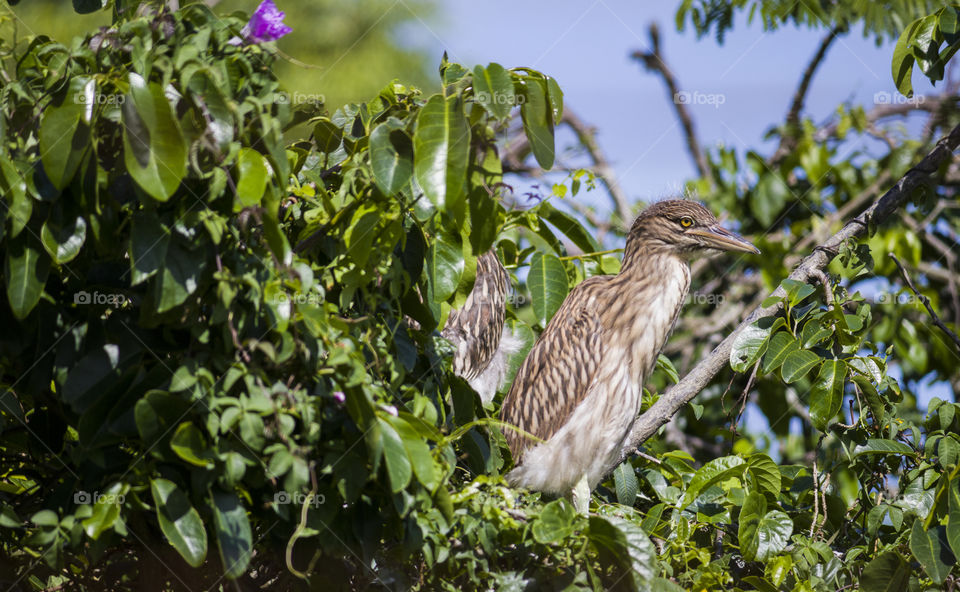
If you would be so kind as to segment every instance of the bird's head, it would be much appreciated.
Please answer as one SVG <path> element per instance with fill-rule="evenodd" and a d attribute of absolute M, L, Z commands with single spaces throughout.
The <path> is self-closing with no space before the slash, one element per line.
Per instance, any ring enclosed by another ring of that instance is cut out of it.
<path fill-rule="evenodd" d="M 737 251 L 755 253 L 760 253 L 759 249 L 741 236 L 721 226 L 716 217 L 702 204 L 689 200 L 671 200 L 654 203 L 644 210 L 633 224 L 627 239 L 627 250 L 641 250 L 667 252 L 688 259 L 698 254 L 707 254 L 719 251 Z"/>

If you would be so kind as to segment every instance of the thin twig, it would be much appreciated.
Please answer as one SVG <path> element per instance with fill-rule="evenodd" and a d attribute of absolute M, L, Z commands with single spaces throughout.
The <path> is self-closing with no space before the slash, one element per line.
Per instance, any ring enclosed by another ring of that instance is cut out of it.
<path fill-rule="evenodd" d="M 669 95 L 681 124 L 687 144 L 688 151 L 701 177 L 707 180 L 712 187 L 716 184 L 698 139 L 693 121 L 686 104 L 681 99 L 682 95 L 675 76 L 664 60 L 660 50 L 660 40 L 658 27 L 656 23 L 651 23 L 648 30 L 650 38 L 650 52 L 635 51 L 631 54 L 632 58 L 642 63 L 648 71 L 659 73 L 667 87 Z"/>
<path fill-rule="evenodd" d="M 899 260 L 892 252 L 888 254 L 895 263 L 900 271 L 902 276 L 910 289 L 914 293 L 924 306 L 932 319 L 934 325 L 941 329 L 954 343 L 960 351 L 960 337 L 945 325 L 930 304 L 929 298 L 918 291 L 906 270 Z"/>

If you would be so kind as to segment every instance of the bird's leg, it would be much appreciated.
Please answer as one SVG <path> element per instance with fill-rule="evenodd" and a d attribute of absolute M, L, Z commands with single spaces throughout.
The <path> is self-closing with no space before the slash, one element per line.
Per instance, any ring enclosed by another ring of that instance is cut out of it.
<path fill-rule="evenodd" d="M 575 508 L 580 514 L 584 515 L 588 514 L 591 495 L 588 479 L 585 473 L 571 491 L 571 500 Z"/>

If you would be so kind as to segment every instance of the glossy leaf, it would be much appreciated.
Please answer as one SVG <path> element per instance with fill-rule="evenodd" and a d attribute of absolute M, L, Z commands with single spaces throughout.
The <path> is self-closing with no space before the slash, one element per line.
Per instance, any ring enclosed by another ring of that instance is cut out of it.
<path fill-rule="evenodd" d="M 524 100 L 521 106 L 521 114 L 525 133 L 537 163 L 545 170 L 549 170 L 553 165 L 555 156 L 554 125 L 548 100 L 546 84 L 544 80 L 533 78 L 523 80 L 523 94 Z"/>
<path fill-rule="evenodd" d="M 68 91 L 60 104 L 50 104 L 43 112 L 39 133 L 40 158 L 47 176 L 57 189 L 64 189 L 74 177 L 91 143 L 90 126 L 84 120 L 88 104 L 92 109 L 92 104 L 94 81 L 88 77 L 79 76 L 71 79 Z"/>
<path fill-rule="evenodd" d="M 236 494 L 219 491 L 215 491 L 212 496 L 213 521 L 224 573 L 228 579 L 236 579 L 245 573 L 250 560 L 253 543 L 251 529 L 246 511 Z"/>
<path fill-rule="evenodd" d="M 150 480 L 151 491 L 160 528 L 167 540 L 190 566 L 198 567 L 204 562 L 207 552 L 207 534 L 202 520 L 198 512 L 191 504 L 187 496 L 171 481 L 160 478 Z"/>
<path fill-rule="evenodd" d="M 847 369 L 845 363 L 841 360 L 825 360 L 821 366 L 817 378 L 814 382 L 810 395 L 809 410 L 812 424 L 820 431 L 825 431 L 829 424 L 834 421 L 843 404 L 844 387 Z"/>
<path fill-rule="evenodd" d="M 799 350 L 799 344 L 788 331 L 779 331 L 772 336 L 763 359 L 761 371 L 765 374 L 775 371 L 779 368 L 790 353 Z"/>
<path fill-rule="evenodd" d="M 248 148 L 242 148 L 239 153 L 237 164 L 237 172 L 236 193 L 240 206 L 247 207 L 259 204 L 264 195 L 269 175 L 268 166 L 264 157 L 258 151 Z M 238 211 L 243 208 L 234 208 Z"/>
<path fill-rule="evenodd" d="M 378 418 L 377 422 L 383 437 L 383 449 L 384 459 L 392 492 L 396 493 L 406 488 L 410 481 L 412 474 L 412 466 L 402 440 L 398 433 L 389 422 Z"/>
<path fill-rule="evenodd" d="M 390 117 L 387 121 L 377 126 L 370 135 L 370 152 L 371 164 L 376 184 L 385 195 L 392 195 L 399 192 L 408 186 L 413 172 L 414 154 L 413 141 L 405 130 L 402 121 Z"/>
<path fill-rule="evenodd" d="M 859 583 L 864 592 L 902 592 L 907 590 L 911 572 L 910 565 L 903 559 L 899 553 L 892 551 L 888 551 L 877 556 L 865 566 Z"/>
<path fill-rule="evenodd" d="M 639 484 L 633 467 L 628 460 L 618 465 L 613 474 L 617 500 L 620 504 L 632 507 L 635 503 L 639 487 Z"/>
<path fill-rule="evenodd" d="M 795 382 L 805 377 L 815 366 L 821 362 L 821 358 L 816 354 L 808 350 L 799 349 L 788 353 L 784 359 L 781 369 L 781 374 L 784 381 L 788 384 Z"/>
<path fill-rule="evenodd" d="M 492 63 L 485 68 L 479 65 L 474 68 L 473 75 L 473 87 L 474 101 L 479 104 L 494 117 L 504 121 L 508 116 L 513 106 L 517 103 L 512 79 L 510 75 L 500 64 Z"/>
<path fill-rule="evenodd" d="M 426 259 L 426 270 L 432 291 L 434 301 L 443 302 L 455 293 L 464 269 L 465 263 L 462 251 L 459 245 L 450 243 L 438 237 L 428 249 Z"/>
<path fill-rule="evenodd" d="M 45 222 L 41 229 L 41 241 L 45 249 L 56 264 L 66 263 L 74 259 L 79 253 L 86 239 L 87 224 L 82 216 L 75 215 L 62 219 L 52 217 Z"/>
<path fill-rule="evenodd" d="M 568 293 L 568 285 L 566 271 L 561 261 L 554 255 L 537 252 L 532 256 L 527 282 L 531 294 L 533 310 L 538 323 L 544 328 L 562 304 Z"/>
<path fill-rule="evenodd" d="M 16 318 L 24 319 L 39 302 L 49 272 L 50 260 L 41 247 L 29 235 L 21 235 L 17 239 L 8 241 L 9 248 L 5 257 L 5 267 L 6 293 L 11 310 Z"/>
<path fill-rule="evenodd" d="M 470 128 L 464 114 L 462 100 L 458 96 L 446 97 L 433 95 L 419 113 L 414 141 L 414 169 L 417 181 L 431 202 L 441 210 L 451 209 L 464 197 L 470 142 Z"/>
<path fill-rule="evenodd" d="M 913 522 L 910 538 L 910 548 L 914 556 L 920 563 L 926 573 L 936 585 L 941 585 L 949 575 L 952 566 L 956 561 L 945 543 L 943 527 L 935 526 L 926 531 L 923 526 L 923 520 L 918 519 Z"/>
<path fill-rule="evenodd" d="M 186 173 L 187 159 L 187 145 L 162 87 L 156 83 L 146 83 L 138 74 L 129 74 L 130 92 L 121 107 L 123 116 L 124 134 L 124 160 L 128 171 L 139 186 L 157 201 L 166 201 L 173 195 Z"/>
<path fill-rule="evenodd" d="M 566 500 L 554 500 L 544 506 L 532 527 L 532 533 L 535 540 L 543 545 L 560 541 L 570 535 L 574 529 L 574 520 L 576 512 L 572 505 Z"/>

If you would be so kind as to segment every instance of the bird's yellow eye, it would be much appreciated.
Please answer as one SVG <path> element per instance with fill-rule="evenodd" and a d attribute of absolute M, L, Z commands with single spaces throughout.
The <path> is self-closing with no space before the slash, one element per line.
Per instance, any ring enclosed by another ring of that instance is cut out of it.
<path fill-rule="evenodd" d="M 693 226 L 694 222 L 692 218 L 687 216 L 685 216 L 680 219 L 680 223 L 682 227 L 687 228 L 689 228 Z"/>

